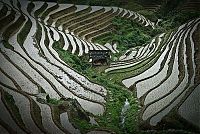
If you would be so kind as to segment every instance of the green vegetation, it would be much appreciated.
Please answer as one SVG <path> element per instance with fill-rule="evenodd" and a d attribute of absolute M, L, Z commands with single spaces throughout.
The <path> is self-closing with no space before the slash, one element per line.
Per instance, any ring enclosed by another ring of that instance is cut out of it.
<path fill-rule="evenodd" d="M 124 129 L 120 127 L 120 117 L 121 109 L 124 104 L 126 97 L 131 102 L 131 106 L 130 111 L 134 111 L 135 112 L 127 116 L 128 124 L 133 124 L 134 124 L 134 128 L 132 125 L 127 125 L 126 127 L 127 131 L 134 132 L 138 132 L 139 130 L 137 126 L 138 123 L 136 119 L 138 114 L 137 112 L 139 108 L 137 107 L 138 105 L 135 98 L 132 96 L 136 96 L 134 94 L 129 92 L 129 91 L 119 84 L 120 82 L 115 80 L 115 77 L 111 78 L 106 77 L 108 75 L 103 72 L 105 68 L 106 67 L 93 67 L 88 63 L 87 58 L 86 56 L 81 58 L 81 59 L 75 55 L 74 55 L 69 52 L 63 50 L 60 43 L 58 42 L 54 42 L 53 47 L 58 53 L 60 57 L 64 61 L 74 69 L 80 73 L 88 77 L 91 81 L 99 84 L 104 86 L 108 91 L 108 94 L 106 106 L 106 112 L 101 116 L 96 119 L 99 125 L 100 126 L 92 126 L 88 123 L 83 121 L 80 121 L 80 119 L 74 119 L 74 124 L 83 132 L 90 131 L 87 129 L 96 128 L 106 128 L 119 133 L 124 133 Z"/>
<path fill-rule="evenodd" d="M 157 14 L 158 17 L 162 19 L 163 19 L 163 20 L 160 25 L 160 27 L 163 27 L 166 31 L 177 28 L 179 26 L 189 21 L 190 20 L 194 19 L 200 16 L 200 12 L 196 12 L 194 11 L 186 12 L 188 11 L 181 12 L 177 10 L 174 10 L 170 12 L 165 15 L 161 14 Z"/>
<path fill-rule="evenodd" d="M 134 98 L 132 98 L 131 102 L 130 100 L 130 105 L 133 107 L 127 111 L 125 124 L 123 129 L 126 133 L 130 134 L 134 134 L 136 132 L 134 131 L 138 129 L 138 124 L 134 123 L 137 122 L 137 123 L 139 122 L 138 118 L 139 120 L 138 116 L 139 112 L 138 113 L 139 108 L 138 110 L 138 104 L 134 102 L 138 101 Z M 129 129 L 132 128 L 134 129 Z"/>
<path fill-rule="evenodd" d="M 34 9 L 35 5 L 36 4 L 33 4 L 32 2 L 28 4 L 27 9 L 28 13 L 31 14 L 31 11 Z"/>
<path fill-rule="evenodd" d="M 36 22 L 37 26 L 37 30 L 35 36 L 36 40 L 39 42 L 41 40 L 42 36 L 42 28 L 39 23 L 40 22 Z"/>
<path fill-rule="evenodd" d="M 79 72 L 81 72 L 83 74 L 87 73 L 88 69 L 88 68 L 92 69 L 91 65 L 90 65 L 86 59 L 86 58 L 83 60 L 82 60 L 78 57 L 75 55 L 74 55 L 67 51 L 62 50 L 61 44 L 58 42 L 54 42 L 53 47 L 54 47 L 56 51 L 60 51 L 60 58 L 61 56 L 63 60 L 67 62 L 66 63 L 70 65 L 71 67 Z"/>
<path fill-rule="evenodd" d="M 85 120 L 83 120 L 77 117 L 72 119 L 73 124 L 82 132 L 85 133 L 94 128 L 105 128 L 120 134 L 129 133 L 142 133 L 139 129 L 139 121 L 138 117 L 139 113 L 139 105 L 136 97 L 135 92 L 131 92 L 124 88 L 121 83 L 122 79 L 126 78 L 130 76 L 134 76 L 150 68 L 157 60 L 161 53 L 159 50 L 151 57 L 140 64 L 137 64 L 136 66 L 111 72 L 106 74 L 104 71 L 106 67 L 92 67 L 90 63 L 89 64 L 87 55 L 81 58 L 76 55 L 74 55 L 69 52 L 62 49 L 64 42 L 63 37 L 58 41 L 54 41 L 53 47 L 58 53 L 61 59 L 68 64 L 68 65 L 79 73 L 85 76 L 95 83 L 102 85 L 107 89 L 108 93 L 105 106 L 106 110 L 103 115 L 95 118 L 99 125 L 100 126 L 93 126 Z M 100 44 L 104 44 L 108 42 L 112 44 L 117 42 L 120 53 L 116 54 L 112 56 L 118 57 L 128 49 L 134 47 L 141 46 L 147 44 L 151 39 L 159 34 L 176 28 L 182 24 L 196 17 L 200 16 L 200 13 L 194 12 L 179 12 L 176 7 L 180 4 L 180 0 L 177 0 L 173 3 L 164 3 L 165 7 L 163 7 L 157 12 L 146 10 L 144 10 L 142 6 L 135 3 L 135 1 L 129 1 L 124 2 L 121 0 L 74 0 L 59 0 L 58 3 L 69 3 L 93 5 L 117 6 L 132 10 L 140 10 L 139 12 L 151 20 L 156 22 L 158 18 L 164 20 L 154 30 L 150 27 L 145 27 L 135 21 L 130 20 L 118 17 L 115 17 L 112 21 L 112 32 L 103 35 L 96 38 L 95 41 Z M 3 45 L 7 48 L 14 50 L 13 46 L 8 43 L 7 41 L 11 34 L 16 31 L 21 27 L 25 20 L 24 16 L 20 16 L 20 19 L 13 23 L 3 35 L 5 38 Z M 7 105 L 15 114 L 17 122 L 23 127 L 25 127 L 18 109 L 12 96 L 6 92 L 4 94 L 5 101 Z M 18 35 L 17 40 L 20 45 L 23 45 L 31 28 L 32 23 L 29 18 Z M 44 3 L 41 8 L 37 10 L 34 14 L 37 18 L 40 13 L 44 11 L 41 18 L 42 20 L 53 10 L 57 9 L 60 6 L 57 4 L 46 10 L 48 4 Z M 127 113 L 124 128 L 120 124 L 120 114 L 126 98 L 130 101 L 130 108 Z M 41 110 L 33 100 L 32 110 L 33 109 L 32 113 L 37 123 L 42 129 Z M 56 107 L 64 102 L 63 100 L 58 100 L 47 96 L 46 104 Z M 0 24 L 3 26 L 10 22 L 14 19 L 15 13 L 13 9 L 10 15 L 0 20 Z M 37 21 L 37 31 L 35 35 L 37 41 L 41 40 L 42 32 L 41 34 L 42 28 Z M 27 9 L 29 13 L 31 12 L 34 7 L 33 3 L 30 3 Z M 48 38 L 45 38 L 45 45 L 49 44 Z M 60 110 L 55 108 L 53 113 L 58 113 Z M 6 6 L 2 10 L 7 13 Z M 45 37 L 47 37 L 47 29 L 45 29 Z M 56 14 L 57 17 L 63 14 Z M 54 117 L 58 121 L 59 117 Z M 57 116 L 60 114 L 56 114 L 53 116 Z M 40 52 L 44 55 L 43 51 Z"/>
<path fill-rule="evenodd" d="M 72 121 L 72 122 L 76 122 L 72 124 L 74 125 L 74 126 L 78 128 L 79 128 L 79 131 L 80 129 L 82 133 L 87 133 L 88 130 L 91 130 L 95 128 L 97 126 L 93 126 L 86 121 L 87 120 L 82 120 L 77 118 L 73 118 Z"/>
<path fill-rule="evenodd" d="M 122 46 L 124 47 L 124 50 L 129 48 L 132 47 L 138 46 L 143 44 L 151 38 L 150 33 L 146 33 L 147 29 L 148 28 L 140 26 L 139 24 L 133 21 L 124 19 L 119 17 L 115 17 L 112 21 L 113 27 L 114 29 L 112 34 L 110 34 L 110 38 L 109 40 L 102 38 L 104 39 L 100 39 L 96 41 L 99 43 L 104 44 L 107 42 L 117 42 Z M 109 38 L 108 35 L 107 38 Z M 150 30 L 149 28 L 148 30 Z"/>
<path fill-rule="evenodd" d="M 168 14 L 170 12 L 175 10 L 183 5 L 184 5 L 185 2 L 187 2 L 187 0 L 166 0 L 166 1 L 162 3 L 161 10 L 160 10 L 162 14 Z"/>
<path fill-rule="evenodd" d="M 157 22 L 158 17 L 154 11 L 146 9 L 143 9 L 136 12 L 144 16 L 153 22 Z"/>
<path fill-rule="evenodd" d="M 113 43 L 117 42 L 119 44 L 118 46 L 118 50 L 121 52 L 118 54 L 114 56 L 118 56 L 122 54 L 126 50 L 133 47 L 140 46 L 141 46 L 147 43 L 153 37 L 163 32 L 164 30 L 160 28 L 161 29 L 153 29 L 149 27 L 144 27 L 137 23 L 137 22 L 130 20 L 118 17 L 116 17 L 112 20 L 113 30 L 111 34 L 106 34 L 95 39 L 95 42 L 99 42 L 98 43 L 103 45 L 108 42 L 112 44 Z"/>
<path fill-rule="evenodd" d="M 50 98 L 48 94 L 47 96 L 47 103 L 55 105 L 58 105 L 62 103 L 62 100 L 58 100 L 54 98 Z"/>

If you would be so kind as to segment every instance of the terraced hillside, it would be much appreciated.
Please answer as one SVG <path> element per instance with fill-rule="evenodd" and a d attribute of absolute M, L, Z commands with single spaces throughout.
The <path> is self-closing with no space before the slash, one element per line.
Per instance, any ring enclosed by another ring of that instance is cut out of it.
<path fill-rule="evenodd" d="M 158 128 L 158 126 L 169 127 L 173 125 L 174 120 L 181 120 L 184 122 L 189 122 L 191 129 L 193 129 L 191 126 L 199 130 L 199 120 L 200 122 L 199 113 L 199 99 L 193 95 L 199 96 L 199 87 L 200 83 L 199 72 L 199 48 L 200 18 L 191 21 L 182 25 L 176 30 L 169 33 L 163 33 L 152 39 L 150 43 L 144 46 L 137 48 L 132 48 L 120 57 L 120 61 L 112 63 L 108 69 L 104 70 L 108 73 L 117 75 L 122 74 L 123 79 L 122 82 L 125 86 L 131 90 L 136 90 L 137 97 L 140 101 L 142 108 L 140 118 L 144 129 Z M 193 111 L 186 110 L 187 108 Z"/>
<path fill-rule="evenodd" d="M 61 42 L 63 45 L 63 50 L 68 51 L 81 57 L 90 50 L 105 50 L 110 49 L 114 51 L 112 46 L 108 44 L 104 46 L 90 42 L 93 38 L 106 32 L 110 32 L 111 19 L 115 16 L 120 16 L 128 18 L 136 19 L 146 26 L 154 27 L 154 24 L 137 13 L 116 7 L 93 7 L 81 5 L 61 4 L 41 2 L 15 1 L 1 1 L 1 17 L 0 21 L 1 27 L 1 43 L 0 58 L 2 63 L 0 67 L 1 73 L 1 114 L 1 127 L 3 131 L 11 133 L 15 132 L 20 133 L 27 133 L 31 132 L 36 133 L 81 133 L 68 121 L 74 116 L 81 113 L 84 115 L 86 111 L 94 116 L 103 114 L 105 110 L 106 97 L 107 93 L 106 89 L 102 86 L 93 83 L 87 78 L 78 73 L 61 59 L 58 54 L 53 48 L 56 42 Z M 50 103 L 61 103 L 59 107 L 50 105 Z M 69 107 L 74 107 L 74 111 Z M 83 116 L 88 120 L 88 116 Z M 78 111 L 78 113 L 73 113 Z"/>
<path fill-rule="evenodd" d="M 156 28 L 155 24 L 148 19 L 136 12 L 116 7 L 93 6 L 66 4 L 59 4 L 51 2 L 32 2 L 24 0 L 0 0 L 0 61 L 1 59 L 0 71 L 0 133 L 90 133 L 113 133 L 118 131 L 110 129 L 108 121 L 112 122 L 110 119 L 104 120 L 104 116 L 115 116 L 108 112 L 108 101 L 111 107 L 117 107 L 110 102 L 114 102 L 111 94 L 119 95 L 116 92 L 112 93 L 101 83 L 96 83 L 69 65 L 55 47 L 59 46 L 63 52 L 69 53 L 80 58 L 85 57 L 90 50 L 109 50 L 113 53 L 118 53 L 117 45 L 94 43 L 94 40 L 100 36 L 112 32 L 112 19 L 117 16 L 135 21 L 145 27 Z M 190 126 L 198 130 L 199 119 L 193 117 L 198 117 L 199 109 L 194 110 L 199 103 L 198 99 L 200 78 L 199 55 L 199 27 L 200 19 L 198 18 L 180 26 L 177 30 L 170 33 L 163 33 L 157 36 L 148 44 L 141 47 L 133 48 L 120 57 L 118 62 L 112 63 L 104 72 L 117 75 L 123 73 L 121 77 L 123 84 L 130 89 L 136 89 L 137 94 L 137 98 L 141 100 L 142 111 L 140 117 L 142 123 L 143 129 L 150 129 L 155 126 L 165 123 L 171 123 L 167 115 L 172 115 L 170 119 L 176 115 L 185 121 L 191 123 Z M 82 132 L 77 124 L 77 122 L 89 130 Z M 107 126 L 101 128 L 103 120 Z M 122 101 L 125 97 L 124 93 L 119 100 Z M 120 119 L 115 117 L 113 124 Z M 193 107 L 190 111 L 186 110 L 189 106 Z M 133 110 L 137 110 L 136 106 L 132 106 Z M 120 114 L 119 110 L 115 114 L 118 116 Z M 93 124 L 89 128 L 86 124 Z M 121 101 L 119 106 L 124 105 Z M 99 118 L 103 119 L 97 121 L 95 120 Z M 108 82 L 112 83 L 110 78 Z M 118 86 L 112 88 L 120 88 Z"/>
<path fill-rule="evenodd" d="M 190 11 L 199 11 L 199 7 L 200 3 L 198 0 L 188 0 L 181 8 L 181 10 Z"/>
<path fill-rule="evenodd" d="M 65 110 L 58 114 L 51 112 L 56 110 L 50 106 L 36 101 L 40 98 L 46 99 L 46 94 L 48 100 L 54 100 L 53 99 L 66 101 L 69 98 L 76 99 L 78 104 L 80 104 L 80 108 L 94 115 L 102 115 L 105 109 L 104 106 L 106 101 L 105 98 L 107 92 L 104 87 L 91 82 L 85 77 L 78 73 L 61 60 L 56 52 L 52 47 L 54 41 L 64 41 L 63 49 L 71 48 L 73 54 L 76 50 L 80 57 L 83 53 L 88 52 L 89 47 L 99 49 L 96 45 L 82 40 L 77 37 L 70 34 L 59 31 L 55 28 L 47 25 L 48 19 L 50 15 L 55 16 L 56 11 L 62 10 L 68 13 L 69 11 L 77 7 L 70 5 L 58 5 L 54 3 L 42 3 L 40 2 L 32 3 L 25 1 L 1 1 L 1 9 L 6 13 L 2 14 L 0 22 L 3 27 L 1 27 L 1 62 L 4 64 L 1 64 L 1 113 L 9 114 L 7 116 L 1 115 L 1 122 L 5 125 L 7 124 L 10 128 L 6 130 L 10 132 L 15 131 L 20 133 L 27 132 L 42 133 L 40 132 L 59 133 L 66 133 L 71 131 L 72 134 L 76 129 L 69 123 L 67 110 Z M 85 8 L 76 9 L 81 11 Z M 14 125 L 9 126 L 10 122 Z M 69 125 L 72 129 L 68 130 Z"/>

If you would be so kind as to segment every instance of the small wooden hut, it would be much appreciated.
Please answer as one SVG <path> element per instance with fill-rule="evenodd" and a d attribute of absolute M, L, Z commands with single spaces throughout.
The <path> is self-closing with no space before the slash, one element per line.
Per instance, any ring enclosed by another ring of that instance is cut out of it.
<path fill-rule="evenodd" d="M 109 64 L 110 56 L 110 50 L 90 50 L 89 53 L 89 59 L 91 59 L 93 67 L 94 66 L 108 65 Z"/>

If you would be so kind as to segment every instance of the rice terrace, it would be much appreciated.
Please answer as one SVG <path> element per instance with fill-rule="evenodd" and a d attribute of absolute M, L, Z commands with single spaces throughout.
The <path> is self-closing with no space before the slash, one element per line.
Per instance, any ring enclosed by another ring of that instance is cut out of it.
<path fill-rule="evenodd" d="M 19 134 L 28 133 L 39 134 L 43 133 L 58 134 L 152 134 L 193 134 L 200 133 L 200 7 L 200 0 L 134 0 L 0 0 L 0 122 L 0 134 Z"/>

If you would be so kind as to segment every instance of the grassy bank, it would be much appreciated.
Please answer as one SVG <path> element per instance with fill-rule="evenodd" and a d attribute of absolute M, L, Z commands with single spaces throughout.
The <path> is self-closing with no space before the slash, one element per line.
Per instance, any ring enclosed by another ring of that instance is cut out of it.
<path fill-rule="evenodd" d="M 61 59 L 69 65 L 74 69 L 80 73 L 88 77 L 91 81 L 99 84 L 105 87 L 108 91 L 107 101 L 106 105 L 106 109 L 105 114 L 99 117 L 96 117 L 96 121 L 98 122 L 99 126 L 92 126 L 88 123 L 85 121 L 80 121 L 80 119 L 74 119 L 75 123 L 75 124 L 84 133 L 88 131 L 92 128 L 103 128 L 111 130 L 118 133 L 124 133 L 124 129 L 119 126 L 120 122 L 120 117 L 121 109 L 124 104 L 126 97 L 130 102 L 131 106 L 129 110 L 131 111 L 129 115 L 127 115 L 127 122 L 125 123 L 125 127 L 128 132 L 138 132 L 138 130 L 137 123 L 138 125 L 137 117 L 138 113 L 137 113 L 139 108 L 138 107 L 137 100 L 135 99 L 135 95 L 131 93 L 126 89 L 117 83 L 120 83 L 116 81 L 115 81 L 113 76 L 112 80 L 111 82 L 110 78 L 108 79 L 107 75 L 103 72 L 105 67 L 93 67 L 88 63 L 87 58 L 86 56 L 81 58 L 78 57 L 66 51 L 62 50 L 61 45 L 59 42 L 54 42 L 53 46 L 54 48 L 58 53 Z"/>
<path fill-rule="evenodd" d="M 119 53 L 114 55 L 117 57 L 121 56 L 122 54 L 123 53 L 130 48 L 147 44 L 152 38 L 161 33 L 165 30 L 161 28 L 155 29 L 153 29 L 149 27 L 145 27 L 138 23 L 138 22 L 131 20 L 118 17 L 115 17 L 112 21 L 113 30 L 111 34 L 107 34 L 99 37 L 95 39 L 95 43 L 96 42 L 103 45 L 108 42 L 112 44 L 113 43 L 118 43 L 118 47 L 117 48 L 119 51 Z"/>

